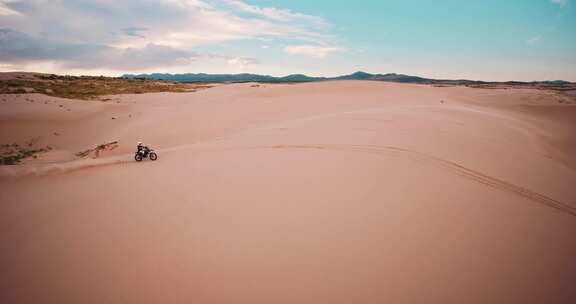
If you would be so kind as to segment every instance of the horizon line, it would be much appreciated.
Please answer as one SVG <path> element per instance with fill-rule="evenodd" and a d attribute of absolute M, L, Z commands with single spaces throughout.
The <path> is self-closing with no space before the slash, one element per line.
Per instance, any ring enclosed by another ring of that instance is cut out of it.
<path fill-rule="evenodd" d="M 344 74 L 333 76 L 313 76 L 302 73 L 297 73 L 285 74 L 280 76 L 272 74 L 263 74 L 246 72 L 238 73 L 216 73 L 194 72 L 185 72 L 177 73 L 159 72 L 137 73 L 119 73 L 115 76 L 100 74 L 91 74 L 73 73 L 63 74 L 15 70 L 13 71 L 0 71 L 0 73 L 18 73 L 41 74 L 65 76 L 73 76 L 80 77 L 84 76 L 93 77 L 112 77 L 121 78 L 127 75 L 131 75 L 133 76 L 142 75 L 163 74 L 172 75 L 197 74 L 212 75 L 254 75 L 267 77 L 282 78 L 294 75 L 301 75 L 313 78 L 325 78 L 330 79 L 362 73 L 373 75 L 399 75 L 413 77 L 417 77 L 430 80 L 443 81 L 460 81 L 483 82 L 497 83 L 516 82 L 522 83 L 545 82 L 565 82 L 573 84 L 576 83 L 576 80 L 554 79 L 532 80 L 493 80 L 461 78 L 440 78 L 392 72 L 388 73 L 374 73 L 358 70 L 352 73 Z"/>

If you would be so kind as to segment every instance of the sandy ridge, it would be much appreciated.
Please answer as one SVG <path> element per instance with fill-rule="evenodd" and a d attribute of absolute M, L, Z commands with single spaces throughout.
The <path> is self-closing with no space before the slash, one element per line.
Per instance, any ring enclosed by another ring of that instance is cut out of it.
<path fill-rule="evenodd" d="M 534 191 L 487 175 L 452 161 L 436 157 L 416 151 L 397 147 L 387 146 L 357 145 L 315 144 L 317 145 L 282 145 L 264 146 L 260 148 L 280 149 L 284 148 L 307 149 L 330 150 L 353 151 L 380 155 L 393 153 L 397 155 L 406 156 L 414 160 L 427 162 L 440 167 L 467 178 L 497 189 L 521 196 L 529 200 L 558 210 L 576 217 L 576 207 L 559 201 Z"/>

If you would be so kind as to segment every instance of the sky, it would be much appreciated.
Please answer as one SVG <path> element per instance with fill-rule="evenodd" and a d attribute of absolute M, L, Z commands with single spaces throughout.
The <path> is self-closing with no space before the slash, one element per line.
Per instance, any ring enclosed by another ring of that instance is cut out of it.
<path fill-rule="evenodd" d="M 102 75 L 117 76 L 127 73 L 251 73 L 281 76 L 292 74 L 306 74 L 312 76 L 335 76 L 361 71 L 373 73 L 397 73 L 445 79 L 510 80 L 562 80 L 576 81 L 576 0 L 364 0 L 348 1 L 326 0 L 23 0 L 0 0 L 0 71 L 27 71 L 79 75 Z"/>

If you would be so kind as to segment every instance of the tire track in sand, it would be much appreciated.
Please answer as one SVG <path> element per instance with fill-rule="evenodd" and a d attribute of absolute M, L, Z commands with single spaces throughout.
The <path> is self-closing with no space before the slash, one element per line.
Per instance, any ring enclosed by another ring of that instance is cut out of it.
<path fill-rule="evenodd" d="M 301 145 L 284 145 L 266 146 L 262 148 L 278 149 L 285 148 L 304 149 L 333 150 L 369 153 L 379 155 L 394 155 L 402 157 L 407 157 L 415 161 L 424 162 L 446 170 L 466 178 L 493 188 L 523 197 L 533 202 L 538 203 L 576 217 L 576 207 L 559 201 L 542 194 L 497 178 L 493 177 L 451 161 L 412 150 L 391 146 L 363 145 L 327 144 L 303 144 Z"/>
<path fill-rule="evenodd" d="M 112 166 L 127 166 L 134 162 L 134 160 L 126 155 L 118 155 L 109 157 L 93 159 L 94 158 L 85 159 L 81 159 L 65 162 L 61 162 L 38 165 L 6 166 L 0 168 L 0 179 L 5 178 L 20 178 L 30 176 L 41 176 L 53 174 L 59 174 L 94 168 Z"/>

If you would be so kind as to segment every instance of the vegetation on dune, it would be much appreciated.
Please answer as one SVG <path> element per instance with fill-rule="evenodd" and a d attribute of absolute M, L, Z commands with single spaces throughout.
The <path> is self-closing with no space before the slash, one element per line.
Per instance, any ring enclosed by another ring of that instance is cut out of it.
<path fill-rule="evenodd" d="M 30 157 L 36 158 L 37 154 L 49 151 L 52 149 L 50 146 L 43 148 L 38 148 L 34 147 L 36 140 L 29 140 L 25 145 L 20 145 L 16 143 L 8 144 L 4 144 L 0 145 L 0 165 L 14 165 L 19 164 L 23 160 Z"/>
<path fill-rule="evenodd" d="M 10 94 L 41 93 L 47 95 L 65 98 L 78 99 L 92 99 L 99 96 L 121 94 L 136 94 L 158 92 L 191 92 L 201 89 L 211 87 L 206 85 L 144 79 L 133 79 L 108 77 L 78 76 L 70 76 L 48 75 L 40 74 L 31 79 L 29 78 L 4 80 L 0 81 L 0 94 Z"/>
<path fill-rule="evenodd" d="M 28 158 L 37 158 L 39 154 L 52 150 L 52 147 L 48 146 L 44 147 L 39 147 L 38 144 L 39 138 L 33 138 L 22 144 L 15 143 L 7 144 L 0 144 L 0 165 L 17 165 L 22 163 L 22 161 Z M 87 157 L 91 155 L 95 158 L 99 157 L 102 152 L 114 150 L 119 147 L 119 141 L 113 141 L 97 145 L 93 148 L 82 151 L 75 154 L 76 157 L 83 158 Z"/>

